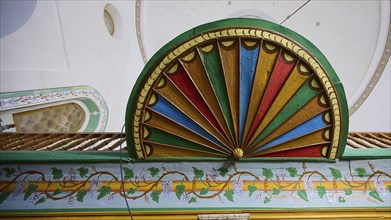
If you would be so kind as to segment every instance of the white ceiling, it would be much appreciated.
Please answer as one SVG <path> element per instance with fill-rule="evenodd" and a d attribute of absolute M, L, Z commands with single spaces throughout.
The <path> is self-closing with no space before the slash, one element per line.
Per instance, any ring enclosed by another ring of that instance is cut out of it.
<path fill-rule="evenodd" d="M 5 92 L 80 85 L 89 85 L 99 91 L 106 100 L 110 113 L 107 131 L 119 131 L 124 123 L 125 108 L 131 89 L 144 65 L 142 52 L 148 59 L 162 46 L 177 35 L 195 26 L 211 21 L 238 16 L 257 17 L 271 20 L 280 23 L 307 1 L 237 1 L 233 0 L 217 1 L 142 1 L 138 8 L 135 1 L 101 1 L 38 1 L 30 18 L 22 25 L 0 39 L 1 62 L 0 91 Z M 328 58 L 344 84 L 350 107 L 360 97 L 374 74 L 384 51 L 390 19 L 390 1 L 319 1 L 312 0 L 282 24 L 299 33 L 315 44 Z M 358 118 L 353 115 L 351 119 L 351 130 L 386 130 L 391 131 L 390 112 L 390 79 L 389 66 L 371 96 L 369 106 L 363 105 L 357 112 Z M 110 35 L 105 26 L 103 11 L 108 3 L 117 10 L 112 13 L 116 31 L 115 36 Z M 2 12 L 2 19 L 16 19 Z M 12 1 L 2 1 L 2 4 L 13 4 Z M 363 122 L 362 117 L 374 119 Z"/>

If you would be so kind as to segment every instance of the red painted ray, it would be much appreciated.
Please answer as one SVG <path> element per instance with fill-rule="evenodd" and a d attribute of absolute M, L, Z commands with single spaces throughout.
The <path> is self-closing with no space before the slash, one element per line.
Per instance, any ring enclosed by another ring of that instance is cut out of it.
<path fill-rule="evenodd" d="M 220 134 L 227 138 L 221 127 L 211 111 L 194 84 L 182 66 L 181 67 L 180 65 L 179 70 L 176 74 L 172 75 L 168 75 L 171 80 L 177 87 L 187 98 L 214 127 L 218 130 Z"/>
<path fill-rule="evenodd" d="M 318 157 L 316 158 L 324 157 L 321 152 L 322 152 L 322 148 L 326 146 L 327 145 L 317 145 L 313 146 L 296 149 L 272 153 L 267 154 L 259 156 L 260 157 Z"/>
<path fill-rule="evenodd" d="M 267 112 L 271 105 L 284 83 L 287 79 L 292 70 L 295 65 L 295 62 L 290 63 L 286 63 L 281 52 L 277 60 L 266 89 L 259 108 L 255 117 L 248 136 L 247 135 L 247 140 L 251 139 L 251 138 Z"/>

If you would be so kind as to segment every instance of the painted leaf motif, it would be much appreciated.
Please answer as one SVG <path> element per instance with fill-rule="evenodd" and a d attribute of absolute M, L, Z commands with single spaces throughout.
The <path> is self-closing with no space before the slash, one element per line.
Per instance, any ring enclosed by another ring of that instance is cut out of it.
<path fill-rule="evenodd" d="M 192 203 L 196 203 L 196 198 L 195 197 L 191 197 L 191 198 L 188 202 L 188 204 Z"/>
<path fill-rule="evenodd" d="M 262 167 L 263 171 L 262 174 L 266 179 L 270 179 L 270 181 L 273 177 L 273 173 L 271 169 L 263 168 Z"/>
<path fill-rule="evenodd" d="M 125 180 L 129 180 L 133 178 L 134 177 L 134 173 L 133 170 L 126 167 L 124 168 L 123 169 L 123 170 L 125 174 Z"/>
<path fill-rule="evenodd" d="M 297 170 L 295 167 L 289 167 L 288 169 L 287 167 L 287 172 L 288 170 L 289 174 L 291 177 L 295 177 L 296 176 L 298 171 Z"/>
<path fill-rule="evenodd" d="M 0 195 L 0 204 L 1 204 L 8 198 L 11 193 L 10 191 L 4 191 L 6 192 L 2 192 Z"/>
<path fill-rule="evenodd" d="M 14 174 L 16 170 L 14 168 L 6 167 L 2 169 L 5 173 L 6 177 L 10 177 Z"/>
<path fill-rule="evenodd" d="M 133 188 L 129 188 L 129 191 L 128 189 L 127 194 L 133 194 L 137 191 Z"/>
<path fill-rule="evenodd" d="M 149 170 L 152 177 L 156 177 L 158 175 L 159 171 L 159 169 L 155 167 L 152 167 L 147 170 Z"/>
<path fill-rule="evenodd" d="M 357 173 L 359 177 L 364 177 L 366 175 L 366 171 L 365 168 L 364 168 L 358 167 L 360 168 L 356 168 L 355 170 Z"/>
<path fill-rule="evenodd" d="M 41 204 L 39 203 L 43 203 L 47 200 L 43 197 L 41 197 L 37 202 L 36 201 L 34 205 Z"/>
<path fill-rule="evenodd" d="M 304 190 L 299 190 L 297 193 L 298 196 L 305 201 L 309 202 L 306 191 Z"/>
<path fill-rule="evenodd" d="M 342 174 L 341 171 L 340 171 L 337 169 L 330 167 L 329 168 L 331 171 L 331 175 L 335 178 L 333 179 L 338 179 L 342 178 Z"/>
<path fill-rule="evenodd" d="M 377 191 L 373 190 L 370 192 L 369 191 L 369 195 L 377 200 L 381 202 L 384 202 L 380 196 Z"/>
<path fill-rule="evenodd" d="M 97 200 L 101 199 L 106 196 L 106 195 L 110 193 L 111 189 L 111 187 L 107 186 L 102 186 L 100 190 L 100 192 L 98 196 L 97 195 Z"/>
<path fill-rule="evenodd" d="M 52 169 L 52 173 L 53 177 L 54 180 L 58 180 L 62 178 L 63 176 L 62 170 L 55 167 L 50 168 Z"/>
<path fill-rule="evenodd" d="M 27 187 L 26 192 L 24 196 L 24 200 L 27 200 L 32 194 L 32 193 L 36 192 L 37 188 L 38 190 L 38 185 L 34 184 L 31 184 Z"/>
<path fill-rule="evenodd" d="M 201 179 L 203 177 L 204 173 L 203 171 L 198 169 L 194 167 L 192 167 L 194 172 L 195 178 L 196 179 Z"/>
<path fill-rule="evenodd" d="M 224 194 L 224 195 L 229 201 L 234 202 L 233 195 L 233 193 L 234 195 L 233 190 L 226 190 Z"/>
<path fill-rule="evenodd" d="M 160 197 L 161 191 L 155 190 L 157 191 L 153 191 L 151 194 L 152 200 L 156 202 L 157 203 L 159 203 L 159 199 Z"/>
<path fill-rule="evenodd" d="M 82 190 L 78 192 L 76 196 L 77 201 L 81 202 L 81 204 L 84 200 L 84 198 L 87 193 L 87 191 L 86 190 Z"/>
<path fill-rule="evenodd" d="M 225 176 L 228 172 L 228 168 L 224 167 L 222 167 L 218 169 L 219 173 L 222 177 L 226 177 Z"/>
<path fill-rule="evenodd" d="M 86 177 L 86 176 L 89 171 L 89 169 L 84 167 L 81 167 L 77 169 L 79 171 L 80 177 Z"/>
<path fill-rule="evenodd" d="M 391 192 L 391 185 L 386 186 L 388 187 L 389 192 Z"/>
<path fill-rule="evenodd" d="M 206 195 L 208 193 L 208 189 L 203 187 L 202 189 L 201 187 L 200 194 L 201 195 Z"/>
<path fill-rule="evenodd" d="M 326 193 L 326 188 L 323 186 L 320 185 L 316 187 L 318 191 L 318 194 L 320 198 L 324 198 L 323 197 Z"/>
<path fill-rule="evenodd" d="M 257 190 L 257 187 L 254 185 L 249 185 L 248 188 L 249 193 L 249 197 L 251 197 L 253 193 Z"/>
<path fill-rule="evenodd" d="M 280 194 L 280 190 L 276 188 L 273 188 L 273 190 L 272 194 L 275 195 L 279 195 Z"/>
<path fill-rule="evenodd" d="M 176 195 L 178 199 L 180 199 L 185 189 L 185 186 L 183 185 L 178 185 L 175 187 L 176 191 Z"/>
<path fill-rule="evenodd" d="M 265 204 L 271 201 L 271 197 L 265 197 L 264 201 L 264 205 Z"/>
<path fill-rule="evenodd" d="M 344 191 L 346 196 L 347 195 L 348 197 L 348 195 L 352 195 L 353 192 L 352 192 L 351 188 L 346 189 Z"/>
<path fill-rule="evenodd" d="M 180 200 L 180 199 L 183 194 L 183 192 L 177 192 L 175 193 L 177 198 Z"/>
<path fill-rule="evenodd" d="M 340 196 L 339 195 L 338 202 L 341 203 L 345 203 L 346 201 L 344 197 Z"/>
<path fill-rule="evenodd" d="M 60 188 L 56 188 L 52 194 L 52 196 L 55 196 L 61 193 L 62 193 L 62 192 Z"/>

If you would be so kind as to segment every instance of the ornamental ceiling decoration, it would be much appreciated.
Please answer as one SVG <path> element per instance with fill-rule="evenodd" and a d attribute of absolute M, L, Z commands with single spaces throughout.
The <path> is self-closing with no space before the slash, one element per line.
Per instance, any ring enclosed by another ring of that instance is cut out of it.
<path fill-rule="evenodd" d="M 129 99 L 126 115 L 126 134 L 130 156 L 137 159 L 150 158 L 188 158 L 192 157 L 211 158 L 304 158 L 333 159 L 342 154 L 347 139 L 348 123 L 348 110 L 342 84 L 326 58 L 312 43 L 296 33 L 281 26 L 263 20 L 242 18 L 224 20 L 202 25 L 182 34 L 167 44 L 154 55 L 146 65 L 138 79 Z"/>
<path fill-rule="evenodd" d="M 17 132 L 31 132 L 35 133 L 50 132 L 100 132 L 105 131 L 108 119 L 109 110 L 105 101 L 98 91 L 91 87 L 84 85 L 76 86 L 52 88 L 36 90 L 12 92 L 0 93 L 0 113 L 5 124 L 15 124 Z"/>

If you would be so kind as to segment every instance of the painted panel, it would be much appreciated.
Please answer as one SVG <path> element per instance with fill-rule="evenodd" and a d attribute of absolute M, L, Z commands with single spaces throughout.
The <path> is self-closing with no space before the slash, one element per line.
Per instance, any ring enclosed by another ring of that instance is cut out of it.
<path fill-rule="evenodd" d="M 12 212 L 43 211 L 47 212 L 59 210 L 66 211 L 82 212 L 103 209 L 107 211 L 126 210 L 124 198 L 128 199 L 129 205 L 133 211 L 192 210 L 218 210 L 235 209 L 258 210 L 296 208 L 294 209 L 323 208 L 388 208 L 391 201 L 391 171 L 389 166 L 391 159 L 380 160 L 340 161 L 320 165 L 315 162 L 256 163 L 252 162 L 241 163 L 229 162 L 195 162 L 188 163 L 174 162 L 148 162 L 129 164 L 124 164 L 122 168 L 117 164 L 38 164 L 0 165 L 0 213 Z M 124 191 L 122 187 L 120 170 L 124 173 Z"/>

